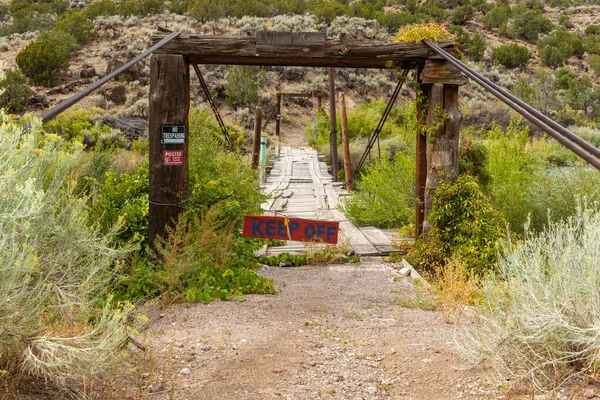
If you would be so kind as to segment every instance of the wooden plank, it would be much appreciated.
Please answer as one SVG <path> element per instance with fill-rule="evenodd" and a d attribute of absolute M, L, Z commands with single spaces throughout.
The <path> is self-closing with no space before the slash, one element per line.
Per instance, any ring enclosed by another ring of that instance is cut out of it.
<path fill-rule="evenodd" d="M 322 32 L 286 32 L 264 31 L 257 33 L 257 38 L 256 51 L 258 56 L 276 57 L 283 56 L 291 57 L 296 56 L 321 57 L 325 57 L 325 34 Z"/>
<path fill-rule="evenodd" d="M 149 103 L 149 158 L 150 162 L 149 181 L 149 195 L 148 240 L 152 247 L 157 236 L 165 237 L 166 227 L 173 224 L 177 221 L 179 214 L 185 210 L 183 203 L 189 196 L 189 171 L 188 167 L 189 151 L 189 133 L 188 118 L 190 103 L 189 78 L 189 66 L 183 56 L 162 54 L 164 55 L 153 55 L 150 62 L 150 69 L 151 73 Z M 184 125 L 185 131 L 184 144 L 162 144 L 161 127 L 166 124 L 175 125 Z M 183 150 L 183 165 L 164 165 L 163 155 L 166 150 Z"/>

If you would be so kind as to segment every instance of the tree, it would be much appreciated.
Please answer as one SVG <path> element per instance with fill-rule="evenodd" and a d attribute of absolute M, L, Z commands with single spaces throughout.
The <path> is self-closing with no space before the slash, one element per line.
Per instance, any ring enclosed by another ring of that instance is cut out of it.
<path fill-rule="evenodd" d="M 59 17 L 56 24 L 56 29 L 66 32 L 75 38 L 78 44 L 84 44 L 90 41 L 94 34 L 94 23 L 81 11 L 70 10 Z"/>
<path fill-rule="evenodd" d="M 493 49 L 492 56 L 492 60 L 494 64 L 500 64 L 505 66 L 508 68 L 513 68 L 525 66 L 529 62 L 531 55 L 527 48 L 514 43 L 511 44 L 499 46 Z"/>
<path fill-rule="evenodd" d="M 473 61 L 482 61 L 483 57 L 487 45 L 485 41 L 478 32 L 475 32 L 467 43 L 467 52 L 470 57 Z"/>

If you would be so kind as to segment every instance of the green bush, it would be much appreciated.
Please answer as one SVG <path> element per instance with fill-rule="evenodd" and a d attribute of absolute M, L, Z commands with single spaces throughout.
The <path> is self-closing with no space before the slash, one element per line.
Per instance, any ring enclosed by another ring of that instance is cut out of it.
<path fill-rule="evenodd" d="M 88 209 L 88 224 L 102 232 L 112 232 L 117 225 L 118 232 L 115 238 L 121 245 L 126 244 L 132 240 L 142 244 L 142 246 L 146 243 L 148 218 L 148 194 L 149 184 L 148 175 L 149 167 L 147 163 L 142 163 L 134 172 L 118 174 L 108 170 L 103 178 L 104 182 L 100 185 L 91 205 Z"/>
<path fill-rule="evenodd" d="M 82 45 L 90 41 L 94 34 L 94 23 L 87 17 L 83 11 L 75 11 L 71 10 L 66 12 L 59 17 L 56 23 L 56 29 L 65 32 L 75 38 L 78 44 Z"/>
<path fill-rule="evenodd" d="M 584 31 L 585 35 L 600 35 L 600 25 L 596 24 L 591 24 L 587 26 L 586 27 Z"/>
<path fill-rule="evenodd" d="M 487 43 L 485 41 L 478 32 L 475 32 L 467 43 L 466 46 L 467 53 L 473 61 L 482 61 L 485 51 L 487 47 Z"/>
<path fill-rule="evenodd" d="M 506 30 L 509 18 L 511 17 L 511 10 L 509 5 L 504 3 L 498 3 L 488 12 L 487 12 L 483 18 L 484 25 L 486 29 L 490 30 L 496 28 L 502 31 Z"/>
<path fill-rule="evenodd" d="M 117 14 L 117 7 L 116 3 L 112 0 L 99 0 L 93 2 L 87 6 L 84 10 L 85 14 L 91 21 L 100 16 L 109 16 Z"/>
<path fill-rule="evenodd" d="M 118 14 L 124 17 L 135 16 L 142 14 L 142 3 L 137 0 L 120 0 L 117 6 L 117 10 Z"/>
<path fill-rule="evenodd" d="M 346 216 L 351 219 L 354 223 L 362 225 L 371 225 L 388 228 L 394 227 L 399 228 L 414 222 L 414 218 L 416 202 L 414 182 L 415 178 L 415 156 L 409 152 L 397 152 L 391 162 L 385 157 L 367 167 L 356 184 L 355 191 L 351 192 L 351 196 L 344 202 L 343 208 Z"/>
<path fill-rule="evenodd" d="M 492 52 L 492 60 L 494 64 L 500 64 L 505 66 L 508 68 L 514 68 L 526 66 L 532 56 L 526 47 L 515 44 L 509 44 L 507 45 L 502 45 L 494 48 Z"/>
<path fill-rule="evenodd" d="M 589 54 L 599 54 L 600 56 L 600 35 L 589 35 L 584 38 L 584 50 Z"/>
<path fill-rule="evenodd" d="M 570 33 L 564 29 L 559 29 L 552 34 L 540 39 L 537 45 L 541 58 L 543 64 L 547 66 L 557 67 L 565 63 L 567 59 L 573 56 L 580 57 L 584 54 L 583 40 L 579 35 Z"/>
<path fill-rule="evenodd" d="M 587 62 L 597 75 L 600 75 L 600 55 L 596 54 L 590 54 L 586 59 Z"/>
<path fill-rule="evenodd" d="M 546 33 L 552 30 L 553 26 L 549 19 L 544 16 L 540 11 L 528 10 L 519 14 L 514 17 L 512 29 L 516 36 L 525 40 L 531 43 L 537 42 L 540 33 Z"/>
<path fill-rule="evenodd" d="M 452 14 L 451 19 L 452 24 L 457 25 L 462 25 L 469 21 L 473 17 L 474 11 L 473 7 L 468 4 L 466 5 L 457 7 Z"/>
<path fill-rule="evenodd" d="M 22 111 L 26 108 L 28 101 L 31 97 L 32 92 L 26 83 L 27 83 L 27 79 L 19 69 L 8 69 L 4 71 L 4 76 L 0 83 L 0 107 L 4 108 L 10 112 L 18 112 Z"/>
<path fill-rule="evenodd" d="M 51 29 L 54 23 L 51 15 L 40 13 L 31 8 L 26 8 L 12 13 L 13 18 L 13 22 L 11 26 L 6 28 L 5 34 L 18 33 L 32 32 L 37 30 L 41 31 Z"/>
<path fill-rule="evenodd" d="M 163 0 L 143 0 L 141 4 L 140 15 L 152 15 L 161 14 L 164 10 L 165 6 Z"/>
<path fill-rule="evenodd" d="M 26 76 L 33 79 L 37 83 L 46 86 L 51 86 L 56 80 L 55 74 L 68 68 L 69 62 L 69 55 L 77 46 L 76 40 L 69 34 L 58 31 L 51 31 L 40 35 L 37 39 L 29 44 L 17 54 L 16 63 Z"/>
<path fill-rule="evenodd" d="M 532 391 L 552 390 L 564 385 L 578 385 L 582 375 L 586 376 L 596 369 L 600 349 L 596 328 L 600 323 L 600 310 L 598 301 L 589 301 L 597 297 L 600 274 L 597 263 L 600 258 L 600 214 L 596 211 L 579 207 L 575 216 L 564 222 L 554 223 L 538 235 L 527 231 L 524 240 L 518 243 L 505 243 L 503 256 L 499 260 L 499 276 L 490 276 L 483 284 L 483 302 L 478 311 L 480 315 L 473 319 L 479 322 L 466 330 L 462 343 L 475 362 L 493 362 L 492 367 L 496 372 L 495 382 L 514 382 L 515 378 L 531 386 Z"/>
<path fill-rule="evenodd" d="M 445 182 L 436 188 L 432 210 L 426 220 L 432 228 L 423 239 L 417 240 L 413 249 L 409 254 L 411 261 L 419 266 L 431 269 L 437 269 L 449 261 L 459 261 L 466 264 L 471 273 L 482 275 L 496 270 L 497 250 L 497 242 L 505 237 L 506 222 L 501 214 L 493 205 L 491 201 L 481 190 L 477 182 L 473 177 L 462 175 L 454 182 Z"/>
<path fill-rule="evenodd" d="M 253 66 L 227 66 L 225 90 L 227 94 L 227 101 L 231 104 L 237 103 L 249 106 L 257 103 L 259 96 L 259 90 L 264 86 L 265 80 L 264 70 Z"/>
<path fill-rule="evenodd" d="M 512 231 L 517 232 L 523 232 L 523 227 L 526 222 L 531 211 L 531 191 L 532 185 L 541 175 L 542 171 L 546 166 L 541 158 L 532 153 L 527 147 L 528 141 L 528 128 L 521 126 L 517 121 L 512 121 L 505 133 L 499 126 L 495 126 L 488 132 L 487 143 L 489 155 L 489 173 L 491 177 L 491 183 L 488 187 L 489 192 L 495 203 L 508 222 Z"/>

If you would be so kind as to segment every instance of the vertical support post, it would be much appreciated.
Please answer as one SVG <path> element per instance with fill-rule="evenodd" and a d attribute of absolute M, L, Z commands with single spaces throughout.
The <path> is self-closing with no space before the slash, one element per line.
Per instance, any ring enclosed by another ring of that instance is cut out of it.
<path fill-rule="evenodd" d="M 417 89 L 420 93 L 417 98 L 416 110 L 417 114 L 418 128 L 416 138 L 416 181 L 415 185 L 417 197 L 416 205 L 415 228 L 415 238 L 420 237 L 423 232 L 424 217 L 425 187 L 427 175 L 427 156 L 426 116 L 425 112 L 431 86 L 419 84 Z"/>
<path fill-rule="evenodd" d="M 329 67 L 328 71 L 329 77 L 330 106 L 330 122 L 331 126 L 330 143 L 331 160 L 332 170 L 332 181 L 337 183 L 339 179 L 338 174 L 338 166 L 337 143 L 337 132 L 336 117 L 335 94 L 334 71 L 332 67 Z"/>
<path fill-rule="evenodd" d="M 278 138 L 280 135 L 281 112 L 281 97 L 282 97 L 281 93 L 277 93 L 276 97 L 277 97 L 276 117 L 275 124 L 276 122 L 276 129 L 275 133 Z"/>
<path fill-rule="evenodd" d="M 258 105 L 255 110 L 254 136 L 253 137 L 253 148 L 251 165 L 252 169 L 256 169 L 258 165 L 259 159 L 260 144 L 261 136 L 262 114 L 262 110 Z"/>
<path fill-rule="evenodd" d="M 264 184 L 266 177 L 266 172 L 267 150 L 267 137 L 265 136 L 261 136 L 260 143 L 260 182 Z"/>
<path fill-rule="evenodd" d="M 344 93 L 340 93 L 340 105 L 341 115 L 342 135 L 342 139 L 344 162 L 345 186 L 347 190 L 352 191 L 353 187 L 351 180 L 352 174 L 352 170 L 349 145 L 348 128 L 346 108 L 345 95 Z"/>
<path fill-rule="evenodd" d="M 435 189 L 445 180 L 454 180 L 458 175 L 458 150 L 460 125 L 461 119 L 458 100 L 458 85 L 432 84 L 427 121 L 427 125 L 433 129 L 428 138 L 427 157 L 427 177 L 425 195 L 425 207 L 424 212 L 425 222 L 424 227 L 426 233 L 428 229 L 427 218 L 432 206 Z"/>
<path fill-rule="evenodd" d="M 185 208 L 185 203 L 189 195 L 189 169 L 188 165 L 189 155 L 189 133 L 188 118 L 190 103 L 189 72 L 189 65 L 186 59 L 180 55 L 161 54 L 152 56 L 150 63 L 149 121 L 149 158 L 150 162 L 149 179 L 149 202 L 148 238 L 150 246 L 154 246 L 156 238 L 165 236 L 167 226 L 172 226 L 177 220 L 180 214 Z M 169 144 L 163 143 L 162 132 L 179 131 L 183 126 L 184 132 L 184 143 Z"/>
<path fill-rule="evenodd" d="M 322 110 L 322 96 L 318 96 L 317 99 L 317 109 L 318 111 Z"/>

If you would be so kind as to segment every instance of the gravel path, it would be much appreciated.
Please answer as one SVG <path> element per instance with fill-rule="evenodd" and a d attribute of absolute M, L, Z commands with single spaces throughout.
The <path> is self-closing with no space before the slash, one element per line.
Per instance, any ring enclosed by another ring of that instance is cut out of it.
<path fill-rule="evenodd" d="M 243 302 L 214 302 L 210 304 L 176 305 L 166 310 L 150 309 L 151 327 L 140 337 L 150 348 L 149 369 L 140 377 L 139 388 L 154 398 L 205 399 L 411 399 L 499 398 L 485 381 L 481 372 L 464 369 L 453 345 L 453 327 L 444 323 L 441 313 L 400 307 L 400 299 L 415 295 L 411 280 L 400 278 L 393 264 L 385 263 L 379 258 L 371 258 L 356 264 L 349 264 L 292 268 L 264 267 L 260 274 L 274 279 L 280 294 L 246 296 Z"/>

